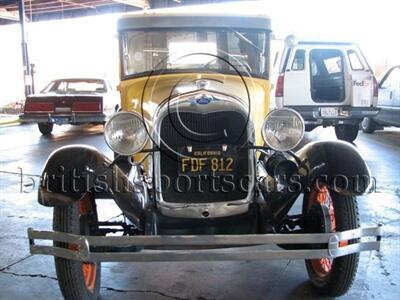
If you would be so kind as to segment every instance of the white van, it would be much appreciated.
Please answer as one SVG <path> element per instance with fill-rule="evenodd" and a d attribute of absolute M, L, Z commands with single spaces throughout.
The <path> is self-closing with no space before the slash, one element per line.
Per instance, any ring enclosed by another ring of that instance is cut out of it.
<path fill-rule="evenodd" d="M 301 114 L 306 123 L 306 130 L 310 131 L 319 126 L 335 126 L 335 131 L 337 138 L 351 142 L 356 139 L 360 123 L 364 117 L 371 117 L 377 115 L 379 110 L 376 106 L 377 102 L 378 86 L 372 71 L 358 46 L 352 43 L 311 41 L 298 41 L 291 35 L 285 42 L 285 47 L 281 57 L 279 73 L 275 90 L 275 96 L 276 106 L 293 108 Z"/>

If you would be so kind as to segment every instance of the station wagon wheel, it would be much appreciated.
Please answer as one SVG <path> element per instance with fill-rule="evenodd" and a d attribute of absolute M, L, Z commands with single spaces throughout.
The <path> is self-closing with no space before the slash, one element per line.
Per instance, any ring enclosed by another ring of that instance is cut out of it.
<path fill-rule="evenodd" d="M 320 294 L 332 297 L 336 297 L 344 294 L 351 286 L 354 280 L 358 266 L 359 254 L 357 253 L 332 259 L 328 258 L 304 260 L 311 283 L 317 290 Z M 324 210 L 328 213 L 321 222 L 330 222 L 323 228 L 329 228 L 331 232 L 350 230 L 359 227 L 359 220 L 357 203 L 355 197 L 339 194 L 329 189 L 326 185 L 313 189 L 309 192 L 305 193 L 303 204 L 303 213 L 309 212 L 313 206 L 318 205 L 324 206 Z M 354 240 L 340 242 L 339 247 L 343 247 L 356 241 Z"/>
<path fill-rule="evenodd" d="M 101 274 L 101 263 L 96 263 L 75 261 L 56 257 L 55 262 L 57 276 L 60 288 L 65 299 L 76 299 L 93 300 L 99 298 Z M 95 202 L 91 194 L 87 193 L 82 199 L 66 207 L 54 207 L 53 230 L 58 231 L 86 235 L 93 235 L 97 234 L 98 225 L 97 224 L 97 215 Z M 70 250 L 78 250 L 78 246 L 74 244 L 68 244 L 55 242 L 55 246 L 67 248 Z"/>

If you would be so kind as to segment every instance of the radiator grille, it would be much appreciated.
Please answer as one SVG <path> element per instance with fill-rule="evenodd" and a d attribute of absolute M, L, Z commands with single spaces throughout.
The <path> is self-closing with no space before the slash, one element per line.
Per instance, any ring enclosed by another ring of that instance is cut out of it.
<path fill-rule="evenodd" d="M 162 193 L 164 201 L 179 203 L 203 203 L 229 201 L 243 199 L 247 196 L 248 176 L 248 150 L 241 147 L 247 143 L 246 117 L 237 112 L 230 111 L 202 114 L 189 112 L 171 113 L 163 119 L 160 132 L 161 142 L 161 159 Z M 221 151 L 223 145 L 227 145 L 227 152 L 222 152 L 222 157 L 228 155 L 234 158 L 235 163 L 233 172 L 210 173 L 204 174 L 180 172 L 182 158 L 174 151 L 193 158 L 196 151 Z M 192 153 L 187 147 L 191 147 Z"/>

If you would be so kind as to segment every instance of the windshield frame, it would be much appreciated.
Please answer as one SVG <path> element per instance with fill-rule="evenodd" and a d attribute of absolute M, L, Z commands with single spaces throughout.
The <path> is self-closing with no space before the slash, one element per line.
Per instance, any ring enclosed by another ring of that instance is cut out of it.
<path fill-rule="evenodd" d="M 258 78 L 269 80 L 270 76 L 270 48 L 271 30 L 267 29 L 241 28 L 226 28 L 214 27 L 182 27 L 160 28 L 123 29 L 119 31 L 118 37 L 119 41 L 119 53 L 120 75 L 121 81 L 153 75 L 181 74 L 188 73 L 205 73 L 222 74 Z M 186 68 L 151 70 L 130 74 L 126 74 L 125 71 L 126 65 L 124 57 L 124 37 L 125 33 L 132 31 L 184 31 L 200 31 L 198 30 L 216 32 L 220 30 L 227 30 L 240 35 L 240 31 L 260 32 L 265 34 L 265 44 L 263 46 L 265 50 L 264 61 L 264 74 L 256 73 L 240 72 L 240 75 L 234 70 L 227 70 L 203 68 Z"/>

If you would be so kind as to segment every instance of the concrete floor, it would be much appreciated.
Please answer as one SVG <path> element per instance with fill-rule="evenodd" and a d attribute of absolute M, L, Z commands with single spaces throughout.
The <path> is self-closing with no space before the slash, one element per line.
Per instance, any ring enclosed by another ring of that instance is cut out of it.
<path fill-rule="evenodd" d="M 53 258 L 44 256 L 32 256 L 28 254 L 27 228 L 51 229 L 52 210 L 38 205 L 36 201 L 36 189 L 43 164 L 51 151 L 61 146 L 73 143 L 90 144 L 110 154 L 103 140 L 101 127 L 56 127 L 53 136 L 49 138 L 42 137 L 34 125 L 28 125 L 0 128 L 0 299 L 61 299 L 54 268 Z M 268 299 L 307 299 L 316 297 L 307 281 L 307 276 L 303 261 L 277 261 L 255 262 L 244 261 L 240 262 L 165 263 L 103 263 L 101 299 Z M 363 154 L 377 181 L 376 192 L 359 198 L 362 225 L 372 225 L 379 222 L 384 224 L 384 236 L 381 252 L 362 253 L 357 276 L 352 289 L 342 299 L 398 299 L 400 294 L 400 194 L 400 130 L 390 128 L 383 131 L 379 131 L 372 135 L 360 134 L 355 144 Z M 320 128 L 306 135 L 306 141 L 326 139 L 335 139 L 333 130 Z M 25 175 L 21 184 L 20 168 L 32 177 Z"/>

